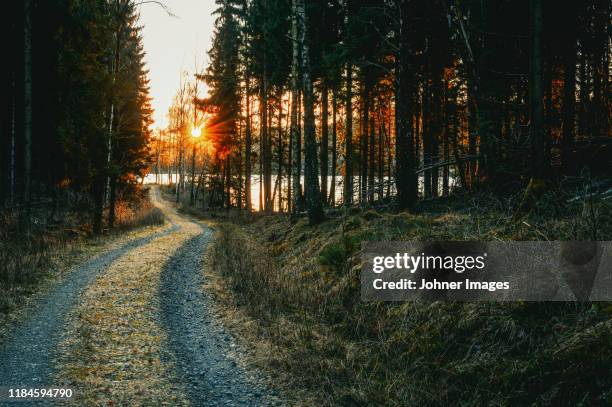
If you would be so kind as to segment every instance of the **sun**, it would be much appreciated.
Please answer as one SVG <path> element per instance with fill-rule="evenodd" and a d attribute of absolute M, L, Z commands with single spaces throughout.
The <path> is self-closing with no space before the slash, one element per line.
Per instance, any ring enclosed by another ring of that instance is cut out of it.
<path fill-rule="evenodd" d="M 200 137 L 202 133 L 202 129 L 199 127 L 194 127 L 191 132 L 191 136 L 194 138 L 198 138 Z"/>

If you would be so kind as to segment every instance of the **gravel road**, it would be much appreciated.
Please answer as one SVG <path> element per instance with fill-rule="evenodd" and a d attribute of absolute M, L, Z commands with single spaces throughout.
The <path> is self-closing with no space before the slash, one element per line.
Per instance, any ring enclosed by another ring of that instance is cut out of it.
<path fill-rule="evenodd" d="M 58 385 L 53 381 L 55 350 L 66 325 L 66 316 L 78 300 L 79 296 L 92 280 L 102 272 L 114 261 L 129 251 L 148 243 L 155 238 L 172 233 L 179 228 L 175 225 L 164 231 L 133 240 L 115 249 L 104 252 L 76 267 L 50 289 L 48 294 L 41 297 L 26 313 L 28 317 L 15 326 L 10 336 L 0 347 L 0 386 L 9 387 L 46 387 Z M 19 402 L 20 407 L 29 403 Z"/>
<path fill-rule="evenodd" d="M 203 254 L 212 237 L 211 229 L 178 213 L 171 207 L 159 199 L 159 191 L 154 190 L 153 200 L 171 222 L 171 227 L 156 233 L 132 240 L 118 247 L 108 249 L 75 268 L 43 295 L 23 314 L 28 316 L 16 325 L 4 343 L 0 344 L 0 387 L 35 388 L 57 386 L 53 381 L 56 373 L 56 350 L 66 328 L 68 314 L 77 305 L 84 290 L 115 261 L 138 247 L 149 244 L 161 244 L 157 238 L 171 234 L 175 239 L 184 240 L 162 268 L 159 286 L 159 319 L 168 339 L 165 345 L 169 354 L 175 359 L 178 387 L 185 389 L 187 398 L 193 406 L 274 406 L 282 404 L 273 392 L 268 389 L 259 373 L 247 371 L 237 362 L 241 355 L 240 349 L 218 320 L 213 311 L 213 298 L 203 288 L 202 260 Z M 22 406 L 41 403 L 22 402 L 15 404 Z M 8 405 L 5 400 L 0 400 L 0 405 Z"/>
<path fill-rule="evenodd" d="M 240 356 L 240 351 L 232 338 L 218 322 L 212 310 L 212 298 L 203 288 L 203 277 L 201 272 L 202 250 L 210 241 L 212 233 L 209 228 L 203 227 L 202 233 L 188 240 L 167 263 L 162 271 L 160 293 L 162 316 L 162 323 L 169 335 L 169 347 L 175 356 L 178 373 L 183 385 L 187 390 L 189 400 L 193 406 L 260 406 L 281 405 L 277 398 L 267 389 L 261 378 L 254 374 L 247 372 L 236 363 L 235 358 Z"/>

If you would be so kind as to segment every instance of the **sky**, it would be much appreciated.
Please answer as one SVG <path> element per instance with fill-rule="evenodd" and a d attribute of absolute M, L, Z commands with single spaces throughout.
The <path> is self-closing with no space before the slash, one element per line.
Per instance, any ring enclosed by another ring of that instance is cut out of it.
<path fill-rule="evenodd" d="M 176 17 L 169 16 L 159 5 L 152 3 L 140 4 L 140 23 L 143 27 L 142 33 L 146 55 L 145 60 L 149 71 L 150 87 L 150 94 L 152 98 L 152 104 L 155 111 L 153 117 L 155 121 L 153 127 L 165 127 L 167 123 L 167 113 L 173 97 L 179 86 L 181 72 L 187 71 L 192 76 L 196 68 L 196 62 L 200 71 L 204 69 L 208 63 L 207 52 L 211 46 L 214 18 L 211 14 L 215 7 L 215 0 L 161 0 Z M 206 92 L 205 85 L 201 83 L 200 88 L 204 88 L 203 92 Z"/>

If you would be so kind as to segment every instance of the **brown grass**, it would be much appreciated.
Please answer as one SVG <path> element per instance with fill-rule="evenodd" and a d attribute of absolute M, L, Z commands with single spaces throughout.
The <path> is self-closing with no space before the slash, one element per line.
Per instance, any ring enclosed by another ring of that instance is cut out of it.
<path fill-rule="evenodd" d="M 117 206 L 117 221 L 116 228 L 102 236 L 91 236 L 89 225 L 81 222 L 81 216 L 74 214 L 66 216 L 64 222 L 57 224 L 42 224 L 34 222 L 26 232 L 20 226 L 16 215 L 9 213 L 0 214 L 0 330 L 7 324 L 10 314 L 25 306 L 30 297 L 82 259 L 96 250 L 105 242 L 114 240 L 126 231 L 148 226 L 156 226 L 164 223 L 163 213 L 151 204 L 146 191 L 131 203 L 119 202 Z"/>
<path fill-rule="evenodd" d="M 159 237 L 130 251 L 117 260 L 86 289 L 78 306 L 71 312 L 64 341 L 60 344 L 58 381 L 79 390 L 73 405 L 135 405 L 150 406 L 157 405 L 180 406 L 188 405 L 183 389 L 176 385 L 173 356 L 164 351 L 163 343 L 167 342 L 166 333 L 159 325 L 159 286 L 161 269 L 171 255 L 190 238 L 199 233 L 199 228 L 187 222 L 180 231 Z M 109 387 L 109 380 L 114 384 Z"/>
<path fill-rule="evenodd" d="M 601 239 L 612 238 L 612 216 L 607 202 L 582 202 L 560 207 L 553 192 L 525 217 L 512 220 L 521 197 L 498 198 L 486 195 L 425 203 L 414 213 L 392 214 L 374 211 L 341 213 L 313 229 L 303 218 L 294 223 L 282 216 L 256 216 L 246 222 L 220 219 L 209 272 L 227 322 L 251 347 L 253 362 L 268 370 L 303 405 L 468 405 L 602 405 L 610 402 L 612 383 L 612 306 L 600 303 L 457 303 L 447 302 L 365 303 L 360 301 L 358 251 L 362 240 L 452 239 L 513 240 L 573 240 L 588 239 L 595 234 Z"/>

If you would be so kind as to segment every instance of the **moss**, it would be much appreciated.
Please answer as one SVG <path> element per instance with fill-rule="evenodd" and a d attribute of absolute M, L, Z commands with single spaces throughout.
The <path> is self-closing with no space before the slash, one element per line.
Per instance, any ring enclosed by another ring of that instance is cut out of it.
<path fill-rule="evenodd" d="M 362 224 L 363 223 L 360 217 L 358 216 L 352 216 L 348 218 L 347 218 L 346 222 L 344 222 L 343 226 L 345 230 L 351 230 L 359 228 Z"/>
<path fill-rule="evenodd" d="M 371 209 L 362 214 L 362 218 L 368 221 L 370 221 L 377 220 L 382 218 L 382 215 L 375 211 Z"/>
<path fill-rule="evenodd" d="M 317 227 L 292 226 L 285 237 L 286 251 L 275 250 L 279 242 L 266 242 L 266 232 L 287 225 L 280 216 L 265 225 L 257 221 L 228 230 L 219 252 L 217 268 L 229 279 L 249 280 L 251 285 L 231 293 L 248 305 L 238 307 L 253 320 L 256 329 L 246 331 L 241 323 L 239 328 L 249 343 L 266 342 L 266 350 L 280 350 L 256 355 L 293 392 L 298 392 L 309 400 L 302 405 L 597 405 L 610 404 L 612 344 L 611 308 L 608 304 L 556 303 L 365 303 L 360 300 L 360 264 L 358 255 L 361 242 L 369 240 L 513 240 L 542 240 L 542 232 L 551 240 L 577 240 L 591 236 L 590 224 L 597 223 L 599 237 L 610 239 L 612 234 L 609 204 L 598 202 L 595 206 L 596 222 L 588 220 L 594 211 L 584 211 L 582 204 L 563 206 L 561 211 L 540 208 L 522 223 L 511 219 L 522 196 L 500 197 L 484 194 L 420 204 L 419 213 L 379 213 L 375 216 L 356 214 L 336 217 Z M 225 257 L 232 258 L 245 251 L 246 246 L 253 264 L 223 266 Z"/>

